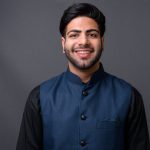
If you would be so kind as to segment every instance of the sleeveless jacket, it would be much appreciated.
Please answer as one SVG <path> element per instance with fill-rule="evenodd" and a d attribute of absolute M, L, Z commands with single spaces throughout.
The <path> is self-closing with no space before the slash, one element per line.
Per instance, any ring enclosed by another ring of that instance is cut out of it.
<path fill-rule="evenodd" d="M 40 87 L 40 100 L 41 110 L 43 125 L 43 140 L 44 150 L 124 150 L 124 131 L 126 118 L 131 101 L 131 87 L 129 84 L 122 80 L 105 72 L 102 66 L 97 72 L 95 72 L 90 81 L 86 84 L 82 83 L 79 77 L 75 75 L 68 70 L 60 75 L 49 80 L 43 83 Z"/>

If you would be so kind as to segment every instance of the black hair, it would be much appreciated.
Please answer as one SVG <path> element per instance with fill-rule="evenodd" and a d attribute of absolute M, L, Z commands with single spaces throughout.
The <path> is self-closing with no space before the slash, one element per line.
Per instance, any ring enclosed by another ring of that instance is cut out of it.
<path fill-rule="evenodd" d="M 73 19 L 80 16 L 84 16 L 94 19 L 97 23 L 99 27 L 101 37 L 102 35 L 103 37 L 105 30 L 105 17 L 104 15 L 98 8 L 91 4 L 87 3 L 76 3 L 69 7 L 65 10 L 63 15 L 61 19 L 59 28 L 60 32 L 63 37 L 65 36 L 66 27 L 69 22 Z"/>

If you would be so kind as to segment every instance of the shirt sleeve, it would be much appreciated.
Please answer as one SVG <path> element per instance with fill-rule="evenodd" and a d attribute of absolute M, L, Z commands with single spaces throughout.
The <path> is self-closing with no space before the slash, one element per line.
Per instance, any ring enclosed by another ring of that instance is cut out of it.
<path fill-rule="evenodd" d="M 20 131 L 17 143 L 16 150 L 42 150 L 42 121 L 40 111 L 39 96 L 40 90 L 39 86 L 35 88 L 34 88 L 29 95 L 29 96 L 26 103 L 25 107 L 21 124 Z"/>
<path fill-rule="evenodd" d="M 150 144 L 148 130 L 146 118 L 143 101 L 141 96 L 139 92 L 134 88 L 133 87 L 132 99 L 131 104 L 128 115 L 126 125 L 126 132 L 125 130 L 126 136 L 126 150 L 150 150 Z"/>

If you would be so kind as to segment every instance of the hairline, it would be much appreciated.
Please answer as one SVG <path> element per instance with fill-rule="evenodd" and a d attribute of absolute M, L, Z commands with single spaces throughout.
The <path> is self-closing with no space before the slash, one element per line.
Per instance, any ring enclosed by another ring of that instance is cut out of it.
<path fill-rule="evenodd" d="M 99 30 L 99 34 L 101 35 L 100 30 L 100 26 L 97 22 L 96 19 L 93 18 L 87 15 L 78 15 L 74 17 L 66 24 L 62 37 L 64 37 L 65 39 L 66 34 L 66 30 L 69 23 L 74 19 L 80 17 L 86 17 L 91 19 L 95 21 L 97 25 Z"/>

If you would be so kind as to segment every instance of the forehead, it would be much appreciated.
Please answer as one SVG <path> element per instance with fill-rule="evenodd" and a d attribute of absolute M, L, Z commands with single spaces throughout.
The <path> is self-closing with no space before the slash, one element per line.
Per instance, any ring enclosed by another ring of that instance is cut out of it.
<path fill-rule="evenodd" d="M 66 27 L 66 32 L 68 32 L 72 30 L 79 30 L 84 31 L 85 30 L 94 29 L 99 31 L 99 28 L 97 23 L 94 19 L 87 17 L 83 17 L 85 16 L 81 17 L 78 17 L 71 20 Z"/>

